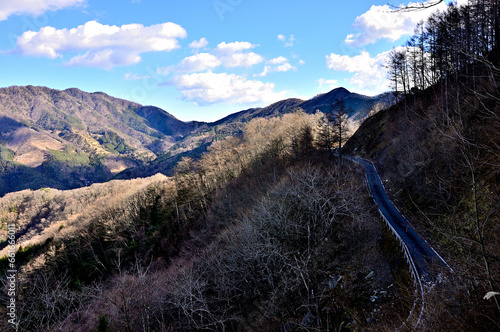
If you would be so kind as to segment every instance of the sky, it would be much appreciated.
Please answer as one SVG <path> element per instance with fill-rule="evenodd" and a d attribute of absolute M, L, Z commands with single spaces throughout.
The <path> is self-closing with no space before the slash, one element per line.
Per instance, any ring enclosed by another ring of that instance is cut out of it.
<path fill-rule="evenodd" d="M 445 10 L 445 3 L 427 10 L 407 12 L 394 12 L 397 6 L 410 4 L 399 0 L 311 0 L 305 1 L 273 0 L 0 0 L 0 87 L 34 85 L 63 90 L 75 87 L 87 92 L 102 91 L 112 96 L 159 107 L 183 121 L 215 121 L 229 114 L 253 107 L 262 107 L 286 98 L 308 99 L 338 87 L 344 87 L 355 93 L 375 95 L 389 90 L 385 65 L 388 53 L 394 48 L 400 47 L 412 33 L 416 24 L 437 10 Z"/>

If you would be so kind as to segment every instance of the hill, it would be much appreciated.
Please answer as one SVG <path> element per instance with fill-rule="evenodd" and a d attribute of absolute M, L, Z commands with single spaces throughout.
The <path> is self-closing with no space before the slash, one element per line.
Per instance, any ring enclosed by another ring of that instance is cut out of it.
<path fill-rule="evenodd" d="M 282 328 L 304 330 L 348 325 L 360 329 L 371 328 L 392 330 L 402 324 L 398 318 L 385 321 L 384 317 L 405 317 L 412 303 L 401 296 L 406 293 L 406 275 L 394 250 L 395 243 L 380 240 L 386 237 L 365 189 L 363 173 L 354 167 L 341 170 L 328 158 L 329 154 L 315 151 L 313 138 L 317 132 L 318 116 L 298 112 L 276 117 L 253 119 L 244 126 L 242 135 L 215 142 L 198 161 L 187 158 L 182 159 L 169 179 L 159 174 L 151 178 L 113 181 L 67 191 L 44 189 L 9 193 L 0 199 L 0 268 L 6 268 L 7 234 L 8 225 L 15 224 L 18 249 L 15 260 L 20 274 L 17 318 L 25 331 L 59 330 L 64 331 L 209 330 L 278 331 Z M 0 326 L 5 326 L 5 307 L 0 307 Z M 5 288 L 0 295 L 7 297 Z"/>
<path fill-rule="evenodd" d="M 33 86 L 19 87 L 0 88 L 0 149 L 2 153 L 0 161 L 0 195 L 7 192 L 29 188 L 51 187 L 63 189 L 74 188 L 108 180 L 115 174 L 127 168 L 140 165 L 164 153 L 186 134 L 192 133 L 201 127 L 198 123 L 184 123 L 161 109 L 143 106 L 135 103 L 112 97 L 103 93 L 87 93 L 74 88 L 62 91 Z"/>
<path fill-rule="evenodd" d="M 304 101 L 297 99 L 287 99 L 263 108 L 251 109 L 235 113 L 213 123 L 195 122 L 183 122 L 158 107 L 142 105 L 110 96 L 101 92 L 87 93 L 75 88 L 56 90 L 45 87 L 25 86 L 15 86 L 0 89 L 0 194 L 29 188 L 36 189 L 44 187 L 67 189 L 82 187 L 97 182 L 103 182 L 115 178 L 125 179 L 151 176 L 160 172 L 171 176 L 173 167 L 184 156 L 199 158 L 212 142 L 230 136 L 241 135 L 243 126 L 253 118 L 272 117 L 292 112 L 303 107 L 306 112 L 313 113 L 318 109 L 329 110 L 325 103 L 333 103 L 342 98 L 357 107 L 352 117 L 357 119 L 362 118 L 377 104 L 381 102 L 380 98 L 371 98 L 353 94 L 344 89 L 337 89 L 323 96 Z"/>
<path fill-rule="evenodd" d="M 244 126 L 253 119 L 274 117 L 303 110 L 307 114 L 314 114 L 318 111 L 324 113 L 331 112 L 340 100 L 344 101 L 349 119 L 347 126 L 352 134 L 369 115 L 394 104 L 394 99 L 390 92 L 373 97 L 369 97 L 350 92 L 344 88 L 337 88 L 327 93 L 319 95 L 307 101 L 295 98 L 286 99 L 262 108 L 254 108 L 234 113 L 215 122 L 206 124 L 213 135 L 207 138 L 199 133 L 187 136 L 184 140 L 174 147 L 173 153 L 168 153 L 145 165 L 129 168 L 114 177 L 118 179 L 129 179 L 137 177 L 148 177 L 160 172 L 166 175 L 172 175 L 174 166 L 184 157 L 199 158 L 207 149 L 212 139 L 221 139 L 228 136 L 241 135 Z"/>
<path fill-rule="evenodd" d="M 455 271 L 442 290 L 437 290 L 427 297 L 427 322 L 429 330 L 499 330 L 500 298 L 491 295 L 500 288 L 500 141 L 500 39 L 492 39 L 485 43 L 474 43 L 479 39 L 476 29 L 499 31 L 498 1 L 494 6 L 484 6 L 471 2 L 471 6 L 453 7 L 437 16 L 409 41 L 422 40 L 430 44 L 423 46 L 432 53 L 418 67 L 425 70 L 423 74 L 411 70 L 415 52 L 411 50 L 394 55 L 402 61 L 391 62 L 397 85 L 403 90 L 397 93 L 406 94 L 404 101 L 367 119 L 345 145 L 345 152 L 373 159 L 381 172 L 386 186 L 402 211 L 416 229 L 433 245 L 437 246 Z M 432 39 L 444 33 L 450 38 Z M 456 58 L 452 64 L 445 61 L 451 56 Z M 474 44 L 464 43 L 463 40 L 473 40 Z M 476 13 L 472 18 L 469 14 L 472 10 Z M 435 45 L 430 40 L 439 40 Z"/>
<path fill-rule="evenodd" d="M 247 122 L 256 117 L 278 116 L 277 115 L 293 112 L 298 109 L 302 109 L 306 114 L 313 114 L 318 111 L 326 113 L 331 111 L 332 105 L 334 106 L 341 100 L 343 100 L 350 117 L 354 120 L 364 119 L 372 110 L 386 108 L 394 103 L 390 93 L 386 93 L 372 97 L 362 95 L 351 92 L 344 88 L 336 88 L 327 93 L 318 95 L 306 101 L 295 98 L 288 99 L 277 102 L 263 108 L 256 108 L 243 111 L 230 115 L 214 123 L 215 124 L 222 124 L 236 122 Z"/>

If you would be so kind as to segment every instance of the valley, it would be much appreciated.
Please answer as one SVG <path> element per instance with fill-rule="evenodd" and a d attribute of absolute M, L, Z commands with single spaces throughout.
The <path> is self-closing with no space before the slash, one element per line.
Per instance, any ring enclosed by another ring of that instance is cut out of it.
<path fill-rule="evenodd" d="M 500 0 L 429 1 L 398 6 L 372 4 L 363 15 L 346 5 L 333 14 L 329 3 L 284 3 L 277 1 L 251 7 L 249 2 L 215 3 L 216 15 L 210 16 L 205 3 L 192 5 L 134 1 L 120 3 L 119 18 L 103 4 L 81 1 L 68 8 L 59 3 L 46 10 L 63 13 L 105 18 L 118 23 L 131 12 L 140 24 L 106 25 L 95 20 L 70 28 L 46 26 L 21 33 L 11 51 L 0 50 L 0 57 L 38 67 L 29 81 L 39 82 L 38 64 L 51 61 L 55 77 L 43 77 L 46 82 L 72 82 L 71 77 L 100 86 L 112 82 L 123 91 L 140 91 L 153 100 L 175 96 L 170 105 L 183 105 L 180 111 L 207 110 L 225 115 L 213 122 L 181 121 L 164 109 L 73 87 L 61 90 L 32 85 L 14 85 L 0 89 L 0 281 L 0 331 L 132 332 L 137 331 L 250 331 L 254 332 L 347 331 L 500 331 Z M 352 31 L 342 31 L 341 53 L 324 54 L 332 42 L 322 31 L 335 36 L 344 15 L 353 18 Z M 13 2 L 10 7 L 0 4 L 0 23 L 39 12 L 9 9 L 24 3 Z M 191 34 L 178 23 L 148 23 L 155 12 L 182 20 Z M 349 91 L 353 85 L 364 91 L 390 91 L 370 97 Z M 297 98 L 299 91 L 327 91 L 310 98 Z M 284 32 L 285 23 L 308 33 Z M 403 45 L 387 50 L 387 46 L 407 37 Z M 207 38 L 198 35 L 193 26 L 202 26 Z M 225 116 L 227 108 L 247 108 Z M 61 15 L 50 21 L 65 26 Z M 239 40 L 223 41 L 232 32 Z M 4 65 L 6 80 L 13 73 Z M 328 78 L 326 70 L 336 73 L 334 79 Z M 105 5 L 119 9 L 112 0 Z M 315 67 L 320 57 L 326 64 Z"/>
<path fill-rule="evenodd" d="M 372 98 L 352 93 L 340 88 L 306 101 L 297 99 L 285 100 L 266 107 L 247 110 L 233 114 L 213 123 L 193 122 L 182 122 L 165 111 L 153 106 L 145 106 L 112 97 L 102 93 L 87 93 L 74 88 L 62 91 L 41 87 L 22 87 L 0 88 L 0 148 L 3 152 L 0 161 L 0 196 L 11 191 L 49 187 L 59 189 L 72 189 L 112 179 L 127 179 L 152 176 L 159 172 L 169 176 L 182 156 L 199 157 L 213 141 L 241 134 L 244 124 L 255 118 L 279 116 L 300 109 L 309 114 L 326 110 L 341 99 L 345 99 L 348 106 L 354 113 L 350 114 L 353 130 L 371 112 L 382 108 L 390 103 L 390 96 L 383 95 Z M 10 179 L 24 177 L 22 182 Z"/>

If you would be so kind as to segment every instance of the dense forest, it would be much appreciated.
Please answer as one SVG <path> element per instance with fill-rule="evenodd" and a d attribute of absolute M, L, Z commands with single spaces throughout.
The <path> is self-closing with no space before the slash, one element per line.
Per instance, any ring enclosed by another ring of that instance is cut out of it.
<path fill-rule="evenodd" d="M 473 0 L 466 6 L 452 7 L 420 24 L 406 46 L 393 50 L 388 65 L 397 104 L 370 116 L 354 134 L 348 132 L 345 105 L 340 101 L 324 113 L 308 114 L 301 111 L 249 120 L 237 135 L 215 141 L 199 159 L 182 158 L 170 177 L 159 175 L 145 179 L 117 180 L 68 191 L 45 188 L 6 194 L 0 201 L 0 219 L 3 232 L 14 221 L 23 232 L 19 234 L 20 247 L 16 256 L 20 271 L 17 316 L 22 331 L 380 331 L 412 330 L 405 322 L 415 303 L 414 285 L 397 241 L 380 221 L 374 202 L 370 198 L 362 168 L 341 158 L 342 154 L 359 155 L 375 161 L 390 195 L 418 232 L 442 254 L 453 270 L 435 285 L 426 285 L 424 321 L 418 329 L 432 331 L 494 331 L 500 329 L 500 299 L 492 294 L 500 291 L 500 0 Z M 1 242 L 0 255 L 6 255 L 6 242 Z M 2 258 L 3 282 L 8 259 Z M 0 299 L 6 303 L 8 296 L 3 288 Z"/>

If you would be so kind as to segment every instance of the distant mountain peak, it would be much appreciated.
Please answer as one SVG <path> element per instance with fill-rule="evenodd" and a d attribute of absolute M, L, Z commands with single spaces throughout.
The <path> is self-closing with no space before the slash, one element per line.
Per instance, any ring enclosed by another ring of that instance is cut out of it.
<path fill-rule="evenodd" d="M 352 118 L 363 119 L 376 105 L 384 102 L 381 98 L 364 96 L 350 92 L 344 88 L 337 88 L 306 101 L 296 98 L 285 99 L 264 107 L 243 110 L 212 123 L 192 121 L 185 123 L 163 109 L 153 106 L 145 106 L 100 92 L 89 93 L 74 87 L 63 90 L 57 90 L 46 87 L 29 85 L 0 88 L 0 162 L 9 163 L 11 171 L 7 174 L 0 173 L 0 194 L 14 190 L 47 186 L 58 188 L 72 188 L 99 181 L 106 181 L 126 169 L 123 178 L 153 175 L 158 171 L 168 173 L 180 155 L 199 156 L 215 140 L 240 134 L 246 124 L 253 119 L 275 117 L 300 109 L 309 114 L 331 111 L 331 106 L 343 98 Z M 18 183 L 9 179 L 17 176 L 31 180 Z M 2 186 L 3 179 L 10 181 L 8 186 Z"/>
<path fill-rule="evenodd" d="M 337 93 L 352 93 L 349 90 L 343 87 L 339 87 L 337 88 L 336 88 L 330 91 L 330 93 L 336 92 Z"/>

